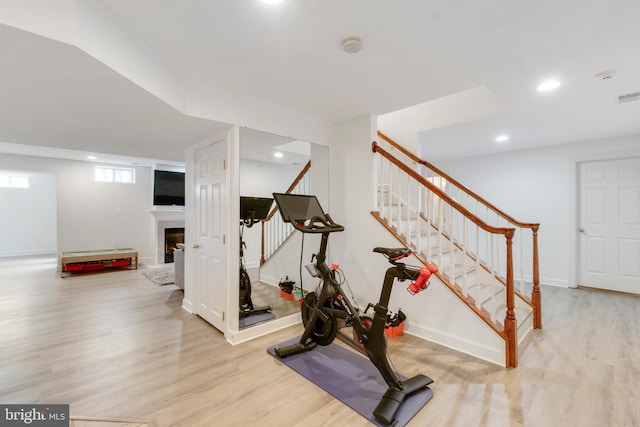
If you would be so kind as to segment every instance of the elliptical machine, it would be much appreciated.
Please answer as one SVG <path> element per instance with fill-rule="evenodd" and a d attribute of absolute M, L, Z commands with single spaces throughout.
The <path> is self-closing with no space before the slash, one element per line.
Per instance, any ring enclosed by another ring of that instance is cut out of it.
<path fill-rule="evenodd" d="M 331 233 L 344 231 L 344 227 L 334 222 L 329 215 L 324 212 L 315 196 L 274 193 L 274 197 L 284 221 L 292 224 L 294 228 L 304 233 L 321 233 L 320 249 L 312 258 L 312 264 L 307 266 L 307 270 L 321 281 L 318 290 L 307 293 L 301 304 L 302 318 L 305 329 L 299 341 L 287 346 L 274 348 L 275 355 L 282 358 L 314 349 L 317 345 L 326 346 L 333 342 L 338 332 L 339 322 L 352 327 L 354 338 L 353 347 L 365 353 L 381 374 L 388 387 L 373 413 L 376 419 L 385 424 L 392 424 L 404 400 L 410 395 L 427 389 L 434 380 L 424 375 L 420 374 L 403 381 L 392 368 L 386 350 L 386 337 L 384 332 L 392 286 L 396 279 L 400 281 L 411 280 L 408 290 L 413 296 L 428 287 L 428 278 L 438 269 L 435 265 L 419 268 L 408 266 L 399 261 L 411 254 L 411 250 L 404 248 L 387 248 L 377 247 L 373 251 L 384 255 L 392 265 L 386 272 L 379 301 L 373 306 L 374 312 L 373 317 L 360 313 L 342 289 L 338 266 L 328 266 L 326 262 L 326 253 L 328 238 Z"/>
<path fill-rule="evenodd" d="M 273 203 L 273 198 L 244 197 L 240 197 L 240 261 L 239 284 L 239 312 L 240 318 L 255 314 L 265 313 L 271 310 L 271 306 L 266 306 L 258 307 L 254 306 L 251 297 L 251 281 L 244 262 L 244 249 L 246 245 L 243 239 L 244 227 L 250 228 L 255 224 L 266 218 Z"/>

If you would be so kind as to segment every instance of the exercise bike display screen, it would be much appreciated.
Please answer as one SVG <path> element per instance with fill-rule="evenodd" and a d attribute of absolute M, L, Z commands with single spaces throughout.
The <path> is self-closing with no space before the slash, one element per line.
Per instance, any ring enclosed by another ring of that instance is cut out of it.
<path fill-rule="evenodd" d="M 325 218 L 325 213 L 321 207 L 316 197 L 317 196 L 277 193 L 273 193 L 275 199 L 284 221 L 287 222 L 292 222 L 291 220 L 298 222 L 302 222 L 315 216 L 322 218 Z"/>
<path fill-rule="evenodd" d="M 240 196 L 240 219 L 243 220 L 250 218 L 256 220 L 266 219 L 273 203 L 273 198 L 249 197 Z"/>

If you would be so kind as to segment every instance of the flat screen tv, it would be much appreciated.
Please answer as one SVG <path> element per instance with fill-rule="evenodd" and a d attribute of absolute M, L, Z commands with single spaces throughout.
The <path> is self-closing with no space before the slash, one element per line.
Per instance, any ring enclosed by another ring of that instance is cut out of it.
<path fill-rule="evenodd" d="M 185 205 L 185 172 L 175 172 L 171 171 L 155 170 L 154 173 L 154 183 L 153 202 L 155 206 L 173 206 L 171 205 L 181 206 Z"/>

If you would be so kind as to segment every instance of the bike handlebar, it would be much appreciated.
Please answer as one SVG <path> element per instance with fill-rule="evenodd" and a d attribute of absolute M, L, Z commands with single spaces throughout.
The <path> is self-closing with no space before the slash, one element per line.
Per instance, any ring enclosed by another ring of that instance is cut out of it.
<path fill-rule="evenodd" d="M 335 223 L 327 213 L 325 217 L 315 216 L 304 221 L 296 221 L 290 218 L 290 221 L 294 228 L 304 233 L 324 233 L 339 232 L 344 230 L 343 226 Z"/>
<path fill-rule="evenodd" d="M 240 220 L 240 224 L 245 226 L 248 228 L 250 228 L 255 224 L 261 221 L 260 219 L 256 219 L 249 217 L 250 218 L 245 218 Z"/>

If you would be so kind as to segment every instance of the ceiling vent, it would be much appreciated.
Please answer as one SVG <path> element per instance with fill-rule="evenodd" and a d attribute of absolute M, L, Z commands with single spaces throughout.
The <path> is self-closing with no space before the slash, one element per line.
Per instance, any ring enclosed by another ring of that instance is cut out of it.
<path fill-rule="evenodd" d="M 621 95 L 617 97 L 618 103 L 624 103 L 629 102 L 636 101 L 640 100 L 640 92 L 635 92 L 637 93 L 633 93 L 622 95 Z"/>

